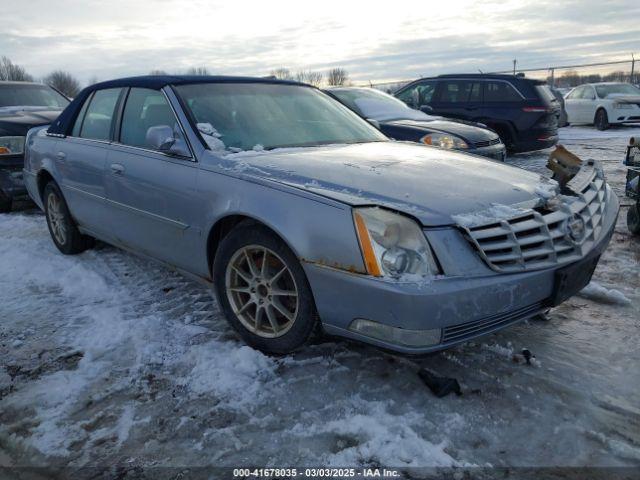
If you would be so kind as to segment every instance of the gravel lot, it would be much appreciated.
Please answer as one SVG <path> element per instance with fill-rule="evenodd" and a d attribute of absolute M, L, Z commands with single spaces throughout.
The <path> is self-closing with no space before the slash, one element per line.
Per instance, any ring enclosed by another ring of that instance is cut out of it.
<path fill-rule="evenodd" d="M 623 204 L 614 236 L 588 288 L 549 314 L 549 321 L 530 321 L 448 351 L 418 359 L 391 355 L 369 347 L 328 338 L 293 356 L 272 359 L 238 342 L 207 290 L 162 267 L 105 245 L 76 257 L 62 257 L 51 243 L 43 215 L 30 207 L 0 218 L 0 465 L 96 467 L 98 473 L 118 464 L 122 472 L 156 466 L 344 466 L 349 465 L 406 467 L 431 466 L 640 466 L 640 368 L 640 241 L 626 230 L 626 208 L 631 202 L 623 196 L 625 168 L 621 164 L 629 136 L 640 136 L 640 129 L 619 128 L 600 133 L 591 127 L 561 128 L 561 142 L 580 157 L 602 160 L 607 177 Z M 459 380 L 467 394 L 436 399 L 416 375 L 421 366 Z M 513 156 L 508 163 L 543 172 L 547 151 Z M 534 367 L 512 360 L 526 346 L 537 357 Z"/>

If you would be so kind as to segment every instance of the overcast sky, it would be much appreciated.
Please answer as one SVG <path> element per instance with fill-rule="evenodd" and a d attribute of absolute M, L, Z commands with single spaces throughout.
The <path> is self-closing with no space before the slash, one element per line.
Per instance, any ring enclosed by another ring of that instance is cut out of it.
<path fill-rule="evenodd" d="M 372 1 L 327 0 L 316 2 L 301 0 L 269 0 L 249 2 L 240 0 L 141 0 L 137 1 L 61 0 L 1 0 L 0 52 L 26 68 L 33 76 L 40 77 L 57 68 L 71 71 L 84 83 L 94 76 L 103 81 L 115 77 L 149 73 L 153 68 L 179 74 L 191 66 L 206 66 L 212 74 L 265 75 L 276 68 L 325 70 L 334 66 L 345 67 L 356 82 L 398 80 L 443 73 L 505 70 L 510 68 L 515 57 L 522 68 L 564 64 L 628 59 L 633 51 L 640 58 L 640 0 L 528 1 L 473 1 L 459 0 L 435 1 L 421 0 L 387 1 L 378 6 Z"/>

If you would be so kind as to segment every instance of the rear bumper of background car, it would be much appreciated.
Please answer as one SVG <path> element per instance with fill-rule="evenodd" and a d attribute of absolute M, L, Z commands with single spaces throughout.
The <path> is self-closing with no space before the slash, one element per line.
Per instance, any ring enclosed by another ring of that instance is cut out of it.
<path fill-rule="evenodd" d="M 591 250 L 579 261 L 548 269 L 501 275 L 488 269 L 484 274 L 444 276 L 426 283 L 400 283 L 346 272 L 311 263 L 304 264 L 323 326 L 327 333 L 351 338 L 405 354 L 422 354 L 444 349 L 479 336 L 493 332 L 535 315 L 554 305 L 559 272 L 583 264 L 587 267 L 584 281 L 588 281 L 598 259 L 610 241 L 618 211 L 618 204 L 615 196 L 604 220 L 600 238 Z M 385 338 L 378 333 L 373 336 L 360 327 L 364 320 L 366 325 L 381 325 L 377 331 L 389 332 Z M 431 338 L 430 344 L 418 345 L 417 338 Z M 583 288 L 581 284 L 573 287 Z"/>
<path fill-rule="evenodd" d="M 551 132 L 538 132 L 534 138 L 519 139 L 515 141 L 512 150 L 514 153 L 541 150 L 555 146 L 558 142 L 559 139 L 557 131 Z"/>

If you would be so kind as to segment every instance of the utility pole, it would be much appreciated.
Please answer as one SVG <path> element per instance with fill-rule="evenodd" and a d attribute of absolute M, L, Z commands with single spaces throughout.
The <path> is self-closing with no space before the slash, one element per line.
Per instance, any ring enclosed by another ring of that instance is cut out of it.
<path fill-rule="evenodd" d="M 630 79 L 630 83 L 635 84 L 634 79 L 635 61 L 634 55 L 632 52 L 631 57 L 632 55 L 631 70 Z"/>
<path fill-rule="evenodd" d="M 517 60 L 515 59 L 513 59 L 513 73 L 514 77 L 516 73 L 516 66 Z"/>
<path fill-rule="evenodd" d="M 550 68 L 551 76 L 551 86 L 554 87 L 555 87 L 555 81 L 554 74 L 555 70 L 554 68 Z"/>

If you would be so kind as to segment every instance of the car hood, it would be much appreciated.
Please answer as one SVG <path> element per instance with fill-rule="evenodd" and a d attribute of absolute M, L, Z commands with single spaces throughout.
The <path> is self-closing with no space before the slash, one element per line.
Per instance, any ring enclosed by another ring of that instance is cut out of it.
<path fill-rule="evenodd" d="M 408 142 L 377 142 L 361 144 L 285 149 L 257 152 L 243 152 L 218 159 L 219 165 L 224 169 L 305 190 L 354 206 L 377 205 L 403 212 L 416 218 L 425 226 L 449 225 L 455 223 L 451 216 L 485 210 L 496 205 L 533 204 L 540 203 L 541 184 L 551 184 L 544 177 L 524 170 L 470 155 L 428 147 Z"/>
<path fill-rule="evenodd" d="M 615 94 L 610 94 L 605 98 L 615 100 L 616 102 L 623 103 L 631 103 L 640 104 L 640 95 L 635 95 Z"/>
<path fill-rule="evenodd" d="M 25 135 L 28 130 L 33 127 L 49 124 L 60 115 L 61 110 L 53 110 L 42 107 L 41 109 L 33 107 L 0 107 L 0 129 L 8 133 L 18 135 Z"/>
<path fill-rule="evenodd" d="M 469 143 L 474 143 L 492 140 L 498 137 L 496 133 L 486 128 L 482 128 L 478 126 L 455 121 L 443 120 L 420 121 L 410 120 L 395 120 L 383 123 L 390 125 L 414 128 L 422 128 L 426 130 L 453 134 L 461 137 Z"/>

